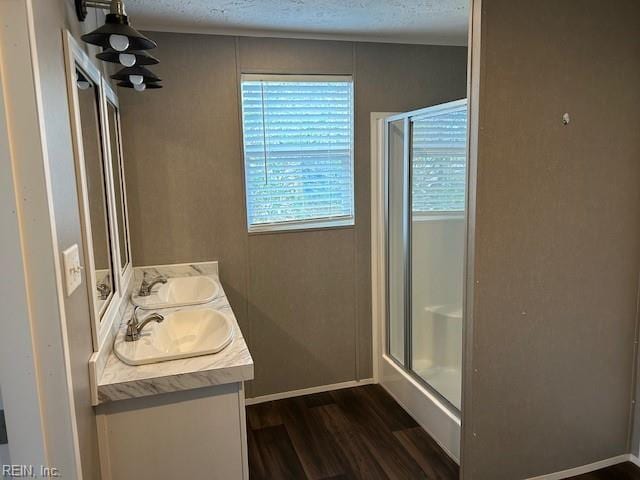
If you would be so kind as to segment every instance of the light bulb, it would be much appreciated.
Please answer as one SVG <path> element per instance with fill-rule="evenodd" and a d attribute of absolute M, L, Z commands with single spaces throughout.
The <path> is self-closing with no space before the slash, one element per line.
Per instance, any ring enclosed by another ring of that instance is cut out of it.
<path fill-rule="evenodd" d="M 130 67 L 136 64 L 136 56 L 133 54 L 124 53 L 120 53 L 119 56 L 119 63 L 127 67 Z"/>
<path fill-rule="evenodd" d="M 134 84 L 134 89 L 137 91 L 141 92 L 145 90 L 146 88 L 146 84 L 142 83 L 138 84 Z"/>
<path fill-rule="evenodd" d="M 76 70 L 76 84 L 79 90 L 86 90 L 90 88 L 91 87 L 91 83 L 83 77 L 80 76 Z"/>
<path fill-rule="evenodd" d="M 109 43 L 112 48 L 117 51 L 121 52 L 126 50 L 129 46 L 129 38 L 124 35 L 115 34 L 109 35 Z"/>
<path fill-rule="evenodd" d="M 133 84 L 135 85 L 139 85 L 143 83 L 143 76 L 141 75 L 129 75 L 129 81 Z"/>

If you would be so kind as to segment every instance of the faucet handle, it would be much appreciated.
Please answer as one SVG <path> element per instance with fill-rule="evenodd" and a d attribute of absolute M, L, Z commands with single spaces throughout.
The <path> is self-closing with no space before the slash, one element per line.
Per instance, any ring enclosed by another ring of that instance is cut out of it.
<path fill-rule="evenodd" d="M 157 276 L 149 281 L 148 281 L 146 277 L 148 273 L 144 272 L 142 281 L 140 287 L 139 292 L 139 296 L 146 296 L 150 295 L 153 287 L 154 286 L 159 283 L 167 283 L 167 277 L 161 274 Z"/>
<path fill-rule="evenodd" d="M 132 313 L 131 317 L 128 323 L 126 324 L 130 325 L 134 325 L 134 326 L 138 324 L 138 311 L 140 310 L 140 306 L 135 306 Z"/>
<path fill-rule="evenodd" d="M 141 332 L 144 327 L 149 323 L 153 321 L 160 323 L 164 321 L 164 316 L 157 313 L 151 313 L 141 322 L 138 321 L 137 312 L 140 307 L 136 306 L 133 312 L 132 317 L 128 323 L 126 332 L 125 337 L 125 341 L 130 342 L 139 340 L 141 337 Z"/>
<path fill-rule="evenodd" d="M 160 273 L 153 277 L 151 276 L 149 272 L 145 271 L 144 273 L 143 271 L 143 281 L 147 281 L 147 277 L 151 277 L 152 282 L 154 280 L 166 278 L 166 276 Z"/>

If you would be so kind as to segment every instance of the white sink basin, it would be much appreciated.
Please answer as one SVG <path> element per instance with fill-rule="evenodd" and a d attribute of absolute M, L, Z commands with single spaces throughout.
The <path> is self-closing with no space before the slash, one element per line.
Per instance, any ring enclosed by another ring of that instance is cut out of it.
<path fill-rule="evenodd" d="M 148 296 L 139 296 L 136 294 L 132 294 L 132 302 L 143 309 L 149 309 L 168 308 L 182 306 L 195 305 L 207 303 L 214 299 L 220 292 L 219 286 L 212 278 L 204 276 L 192 276 L 188 277 L 182 277 L 168 278 L 167 283 L 154 286 L 152 293 Z"/>
<path fill-rule="evenodd" d="M 115 353 L 122 361 L 130 365 L 139 365 L 211 354 L 218 352 L 225 348 L 233 339 L 233 332 L 232 321 L 220 312 L 210 308 L 200 308 L 177 311 L 166 315 L 161 323 L 150 322 L 141 333 L 141 337 L 138 341 L 127 342 L 122 331 L 117 337 L 114 346 Z M 141 314 L 139 321 L 145 319 Z"/>

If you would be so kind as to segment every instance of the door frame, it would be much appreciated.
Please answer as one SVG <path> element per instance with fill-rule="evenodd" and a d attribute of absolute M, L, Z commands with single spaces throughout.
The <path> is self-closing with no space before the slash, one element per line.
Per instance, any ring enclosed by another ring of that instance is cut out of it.
<path fill-rule="evenodd" d="M 3 228 L 2 253 L 5 281 L 0 291 L 3 309 L 3 320 L 0 324 L 0 378 L 9 442 L 10 463 L 17 465 L 54 468 L 64 477 L 82 479 L 81 460 L 62 289 L 62 275 L 54 214 L 50 172 L 51 168 L 43 110 L 42 79 L 40 75 L 33 0 L 9 0 L 0 2 L 0 16 L 4 21 L 0 27 L 0 116 L 0 182 L 3 186 L 0 212 Z"/>

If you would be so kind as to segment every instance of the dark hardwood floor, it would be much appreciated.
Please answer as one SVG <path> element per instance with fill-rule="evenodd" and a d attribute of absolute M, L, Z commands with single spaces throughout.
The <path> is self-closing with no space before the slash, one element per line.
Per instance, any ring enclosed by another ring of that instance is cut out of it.
<path fill-rule="evenodd" d="M 401 479 L 458 480 L 459 468 L 418 424 L 378 385 L 358 387 L 264 403 L 247 407 L 247 421 L 250 479 L 255 480 L 354 480 Z M 640 470 L 630 462 L 576 477 L 570 480 L 640 480 Z"/>
<path fill-rule="evenodd" d="M 386 479 L 423 479 L 452 480 L 458 478 L 458 467 L 431 438 L 379 385 L 365 386 L 259 404 L 247 408 L 249 462 L 251 480 L 302 479 L 316 480 L 323 479 L 342 480 L 361 479 L 365 480 Z"/>

